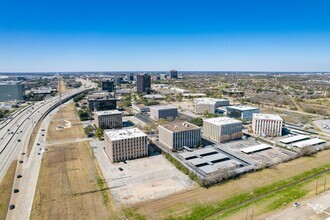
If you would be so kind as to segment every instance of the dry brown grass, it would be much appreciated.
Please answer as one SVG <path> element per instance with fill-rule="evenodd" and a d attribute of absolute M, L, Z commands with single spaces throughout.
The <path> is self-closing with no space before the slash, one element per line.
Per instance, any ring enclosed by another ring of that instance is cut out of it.
<path fill-rule="evenodd" d="M 75 104 L 71 102 L 63 107 L 61 109 L 57 114 L 55 114 L 49 127 L 47 135 L 47 141 L 57 141 L 61 140 L 77 138 L 81 138 L 85 137 L 81 123 L 76 111 L 76 109 L 74 105 Z M 63 129 L 57 129 L 58 125 L 62 125 L 62 127 L 65 123 L 64 119 L 65 120 L 71 122 L 71 127 Z"/>
<path fill-rule="evenodd" d="M 200 187 L 194 190 L 155 201 L 147 202 L 136 206 L 141 213 L 147 217 L 147 219 L 162 219 L 170 214 L 173 216 L 181 216 L 191 211 L 193 206 L 198 203 L 211 202 L 219 202 L 227 198 L 229 198 L 240 193 L 249 192 L 258 187 L 267 185 L 277 181 L 283 180 L 303 172 L 329 163 L 330 152 L 329 150 L 318 153 L 315 157 L 305 157 L 281 164 L 272 169 L 268 169 L 242 176 L 241 178 L 219 185 L 206 189 Z"/>
<path fill-rule="evenodd" d="M 61 144 L 48 146 L 49 150 L 44 153 L 35 196 L 31 215 L 30 219 L 118 219 L 118 213 L 112 199 L 106 184 L 103 183 L 103 177 L 92 150 L 88 142 L 82 142 L 72 143 L 68 142 Z M 47 140 L 55 140 L 72 139 L 84 136 L 82 128 L 78 120 L 73 104 L 71 103 L 62 109 L 63 113 L 57 113 L 54 117 L 55 122 L 50 125 L 49 132 Z M 74 126 L 61 131 L 56 130 L 58 119 L 63 118 L 71 122 Z"/>
<path fill-rule="evenodd" d="M 0 183 L 0 219 L 5 219 L 7 213 L 11 195 L 12 191 L 13 184 L 15 176 L 17 161 L 13 161 L 2 180 Z"/>
<path fill-rule="evenodd" d="M 63 79 L 60 81 L 60 86 L 62 94 L 68 91 L 68 90 Z"/>

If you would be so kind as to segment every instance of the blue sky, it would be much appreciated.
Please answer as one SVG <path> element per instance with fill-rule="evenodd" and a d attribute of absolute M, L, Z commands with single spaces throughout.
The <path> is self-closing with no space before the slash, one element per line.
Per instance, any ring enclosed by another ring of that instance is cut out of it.
<path fill-rule="evenodd" d="M 215 0 L 196 1 L 192 0 L 152 0 L 84 1 L 61 0 L 53 1 L 36 1 L 0 0 L 0 71 L 84 71 L 169 70 L 174 68 L 180 70 L 259 71 L 330 71 L 330 1 L 324 0 Z"/>

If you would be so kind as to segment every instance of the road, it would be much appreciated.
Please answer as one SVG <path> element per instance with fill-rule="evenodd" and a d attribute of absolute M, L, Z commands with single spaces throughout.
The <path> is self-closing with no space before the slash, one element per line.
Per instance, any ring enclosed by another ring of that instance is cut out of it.
<path fill-rule="evenodd" d="M 59 104 L 70 99 L 75 95 L 96 86 L 87 80 L 78 79 L 83 82 L 84 86 L 80 88 L 71 90 L 62 95 L 61 102 L 58 95 L 45 101 L 36 102 L 35 104 L 27 107 L 15 115 L 13 117 L 0 131 L 0 137 L 3 137 L 0 141 L 0 180 L 2 179 L 6 172 L 12 161 L 19 160 L 17 166 L 16 175 L 22 175 L 22 178 L 15 178 L 13 189 L 19 189 L 19 193 L 13 193 L 10 202 L 16 206 L 14 210 L 8 210 L 7 219 L 28 219 L 32 206 L 35 189 L 38 177 L 42 153 L 38 155 L 39 148 L 43 149 L 45 144 L 46 132 L 52 116 L 58 109 Z M 41 123 L 40 130 L 38 131 L 30 156 L 26 155 L 29 141 L 35 126 L 39 120 Z"/>
<path fill-rule="evenodd" d="M 311 199 L 306 200 L 302 202 L 300 202 L 300 206 L 296 207 L 292 206 L 280 211 L 277 213 L 271 216 L 265 218 L 265 219 L 272 220 L 284 220 L 289 219 L 293 220 L 306 219 L 330 219 L 330 191 L 328 191 L 324 193 Z"/>

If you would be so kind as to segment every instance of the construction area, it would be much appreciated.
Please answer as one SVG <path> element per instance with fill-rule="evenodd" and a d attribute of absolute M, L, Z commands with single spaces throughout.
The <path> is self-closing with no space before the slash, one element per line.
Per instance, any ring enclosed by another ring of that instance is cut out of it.
<path fill-rule="evenodd" d="M 97 141 L 90 141 L 93 148 L 94 154 L 98 161 L 106 183 L 110 189 L 110 191 L 114 200 L 117 204 L 123 204 L 128 205 L 163 198 L 195 188 L 197 184 L 176 168 L 160 154 L 156 152 L 151 148 L 149 148 L 149 157 L 125 161 L 127 162 L 111 163 L 103 149 L 103 142 Z"/>
<path fill-rule="evenodd" d="M 103 177 L 88 141 L 79 138 L 84 137 L 83 131 L 73 103 L 71 102 L 62 108 L 54 117 L 48 131 L 46 151 L 44 152 L 35 195 L 32 211 L 30 218 L 35 219 L 118 219 L 119 213 L 115 208 L 107 187 L 103 180 Z M 70 126 L 65 126 L 65 124 L 70 124 Z M 59 123 L 61 127 L 59 130 Z"/>

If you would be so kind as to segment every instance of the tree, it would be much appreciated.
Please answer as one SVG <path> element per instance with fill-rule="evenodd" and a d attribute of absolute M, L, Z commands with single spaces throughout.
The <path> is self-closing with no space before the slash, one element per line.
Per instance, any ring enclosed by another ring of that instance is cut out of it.
<path fill-rule="evenodd" d="M 203 119 L 199 117 L 197 118 L 195 118 L 189 121 L 189 122 L 198 126 L 203 126 Z"/>
<path fill-rule="evenodd" d="M 88 125 L 88 126 L 84 128 L 84 132 L 87 136 L 91 134 L 94 130 L 94 127 L 92 125 Z"/>
<path fill-rule="evenodd" d="M 180 93 L 176 95 L 176 101 L 182 101 L 183 97 L 184 96 Z"/>
<path fill-rule="evenodd" d="M 95 135 L 99 140 L 103 139 L 104 132 L 103 129 L 99 128 L 95 131 Z"/>

